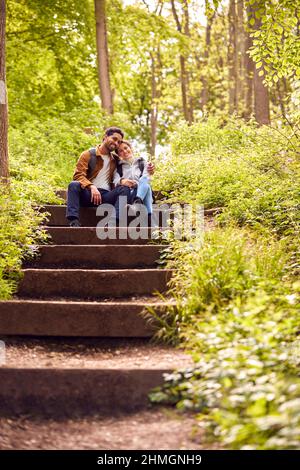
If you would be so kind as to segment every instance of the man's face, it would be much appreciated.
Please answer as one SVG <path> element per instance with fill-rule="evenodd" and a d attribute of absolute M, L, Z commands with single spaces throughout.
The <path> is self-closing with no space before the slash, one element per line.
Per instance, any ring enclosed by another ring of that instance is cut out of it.
<path fill-rule="evenodd" d="M 105 145 L 108 151 L 110 152 L 118 150 L 120 143 L 121 145 L 122 139 L 122 135 L 116 132 L 114 134 L 107 136 L 104 137 L 104 141 L 103 142 Z"/>

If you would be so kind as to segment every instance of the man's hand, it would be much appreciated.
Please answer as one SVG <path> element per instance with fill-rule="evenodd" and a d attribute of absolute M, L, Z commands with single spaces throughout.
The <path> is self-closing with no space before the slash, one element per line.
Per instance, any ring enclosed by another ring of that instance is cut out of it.
<path fill-rule="evenodd" d="M 124 178 L 123 177 L 120 181 L 120 183 L 121 185 L 126 186 L 130 188 L 136 187 L 137 186 L 137 182 L 136 181 Z"/>
<path fill-rule="evenodd" d="M 90 186 L 91 194 L 91 202 L 95 204 L 96 205 L 100 205 L 102 201 L 101 194 L 97 188 L 93 185 Z"/>
<path fill-rule="evenodd" d="M 150 175 L 153 175 L 155 171 L 155 165 L 153 163 L 149 162 L 147 164 L 147 170 Z"/>

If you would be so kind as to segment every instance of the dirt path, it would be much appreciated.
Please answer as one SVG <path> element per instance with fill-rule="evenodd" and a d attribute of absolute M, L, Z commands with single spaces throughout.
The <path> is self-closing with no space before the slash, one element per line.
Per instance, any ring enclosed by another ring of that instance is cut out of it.
<path fill-rule="evenodd" d="M 193 414 L 186 414 L 182 415 L 171 409 L 155 409 L 143 411 L 130 415 L 126 414 L 112 417 L 93 417 L 60 421 L 52 419 L 47 420 L 37 417 L 23 417 L 12 419 L 0 418 L 1 433 L 0 438 L 0 449 L 25 449 L 57 450 L 62 449 L 70 450 L 74 449 L 85 450 L 134 450 L 154 449 L 167 450 L 202 449 L 202 432 L 198 427 Z"/>

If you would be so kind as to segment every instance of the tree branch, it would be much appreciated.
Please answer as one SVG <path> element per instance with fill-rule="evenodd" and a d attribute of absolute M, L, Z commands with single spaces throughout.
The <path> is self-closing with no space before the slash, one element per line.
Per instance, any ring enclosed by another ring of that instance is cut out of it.
<path fill-rule="evenodd" d="M 171 3 L 173 15 L 177 26 L 177 30 L 180 32 L 182 32 L 182 27 L 180 22 L 179 19 L 176 9 L 174 0 L 171 0 Z"/>

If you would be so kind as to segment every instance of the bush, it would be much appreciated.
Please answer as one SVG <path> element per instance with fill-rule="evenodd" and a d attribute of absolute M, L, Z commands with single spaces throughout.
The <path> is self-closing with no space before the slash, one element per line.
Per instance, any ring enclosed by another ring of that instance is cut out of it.
<path fill-rule="evenodd" d="M 26 185 L 23 193 L 16 187 L 12 184 L 9 193 L 6 188 L 0 188 L 0 268 L 0 299 L 9 299 L 16 289 L 21 276 L 21 269 L 22 261 L 34 255 L 35 251 L 35 245 L 38 243 L 43 243 L 47 238 L 46 232 L 39 227 L 45 216 L 34 210 L 29 199 L 27 200 Z"/>
<path fill-rule="evenodd" d="M 300 362 L 300 345 L 297 336 L 299 328 L 300 312 L 299 304 L 300 284 L 292 277 L 290 267 L 293 262 L 293 253 L 289 248 L 290 240 L 267 239 L 259 234 L 255 236 L 247 230 L 230 227 L 225 229 L 217 229 L 206 234 L 203 243 L 198 239 L 187 243 L 176 241 L 169 266 L 177 271 L 172 280 L 170 292 L 178 301 L 161 320 L 159 336 L 169 341 L 181 343 L 192 355 L 196 364 L 193 368 L 173 374 L 167 380 L 163 388 L 152 394 L 152 402 L 177 403 L 178 408 L 193 408 L 209 418 L 204 421 L 212 439 L 218 439 L 232 448 L 239 448 L 250 445 L 254 448 L 296 448 L 297 434 L 300 430 L 300 401 L 295 401 L 300 389 L 300 381 L 297 377 L 297 368 Z M 285 428 L 293 422 L 297 431 Z"/>
<path fill-rule="evenodd" d="M 26 127 L 19 129 L 12 128 L 10 132 L 10 146 L 11 174 L 17 180 L 38 181 L 42 175 L 41 181 L 47 181 L 49 178 L 54 188 L 65 188 L 72 178 L 76 162 L 83 150 L 85 150 L 95 144 L 95 136 L 84 133 L 82 129 L 73 126 L 66 122 L 59 119 L 49 119 L 44 122 L 34 121 L 27 123 Z"/>
<path fill-rule="evenodd" d="M 279 131 L 265 127 L 257 129 L 254 125 L 246 125 L 238 121 L 232 122 L 220 129 L 216 120 L 209 120 L 180 130 L 172 139 L 172 154 L 166 156 L 158 161 L 155 182 L 156 189 L 163 188 L 170 202 L 196 202 L 207 207 L 225 207 L 225 215 L 221 216 L 222 222 L 237 221 L 240 225 L 247 224 L 255 228 L 267 228 L 280 234 L 291 234 L 299 230 L 300 196 L 300 164 L 293 139 L 287 131 Z"/>
<path fill-rule="evenodd" d="M 209 206 L 222 206 L 223 212 L 216 218 L 213 228 L 207 233 L 185 241 L 173 241 L 168 264 L 174 271 L 168 294 L 173 296 L 177 302 L 161 317 L 155 317 L 161 326 L 157 336 L 171 343 L 183 346 L 191 353 L 195 362 L 195 367 L 169 375 L 163 387 L 151 394 L 152 401 L 175 404 L 180 409 L 194 409 L 199 411 L 199 424 L 207 430 L 206 436 L 214 441 L 219 440 L 228 448 L 294 449 L 299 447 L 300 429 L 300 381 L 298 375 L 300 359 L 299 327 L 300 313 L 300 285 L 299 228 L 300 224 L 299 159 L 294 140 L 284 128 L 278 131 L 266 127 L 260 128 L 233 121 L 222 127 L 213 119 L 181 130 L 173 137 L 172 156 L 167 156 L 158 163 L 157 185 L 163 185 L 169 201 L 196 202 Z"/>

